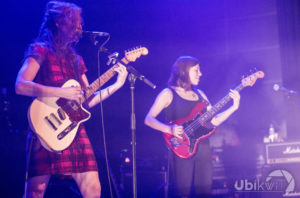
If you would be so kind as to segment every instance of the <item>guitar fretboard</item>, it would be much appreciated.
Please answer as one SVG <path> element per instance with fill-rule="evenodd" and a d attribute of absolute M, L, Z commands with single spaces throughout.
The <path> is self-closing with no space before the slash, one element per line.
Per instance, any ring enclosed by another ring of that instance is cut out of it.
<path fill-rule="evenodd" d="M 109 80 L 117 73 L 113 70 L 117 67 L 118 67 L 118 64 L 116 64 L 113 66 L 102 75 L 98 78 L 92 83 L 91 83 L 89 87 L 88 87 L 84 90 L 85 92 L 85 98 L 87 99 L 92 95 Z M 124 57 L 121 61 L 126 64 L 128 64 L 128 62 L 126 58 Z"/>
<path fill-rule="evenodd" d="M 231 100 L 231 98 L 228 93 L 225 97 L 224 97 L 218 102 L 208 111 L 203 114 L 203 115 L 198 118 L 198 121 L 202 124 L 203 124 L 210 120 Z M 245 87 L 242 84 L 240 84 L 233 90 L 235 90 L 239 92 Z"/>

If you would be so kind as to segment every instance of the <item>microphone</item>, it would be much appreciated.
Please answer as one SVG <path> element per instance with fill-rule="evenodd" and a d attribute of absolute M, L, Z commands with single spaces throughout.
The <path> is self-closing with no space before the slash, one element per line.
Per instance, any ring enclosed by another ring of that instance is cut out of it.
<path fill-rule="evenodd" d="M 273 87 L 274 92 L 275 91 L 279 91 L 283 92 L 287 94 L 298 94 L 298 92 L 284 87 L 277 84 L 274 84 Z"/>
<path fill-rule="evenodd" d="M 98 37 L 103 37 L 111 35 L 110 34 L 106 32 L 102 32 L 90 31 L 83 31 L 83 36 L 91 37 L 95 37 L 93 38 Z"/>

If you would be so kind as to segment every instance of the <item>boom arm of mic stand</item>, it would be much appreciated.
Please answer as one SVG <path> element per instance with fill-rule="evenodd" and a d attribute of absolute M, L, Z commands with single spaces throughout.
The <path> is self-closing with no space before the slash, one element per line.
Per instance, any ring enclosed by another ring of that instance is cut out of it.
<path fill-rule="evenodd" d="M 143 75 L 140 73 L 133 67 L 124 63 L 125 62 L 121 61 L 117 58 L 114 59 L 116 59 L 118 63 L 120 63 L 126 67 L 128 72 L 132 73 L 134 75 L 139 79 L 149 86 L 154 89 L 156 88 L 156 85 L 154 84 Z M 113 54 L 111 53 L 110 53 L 108 49 L 104 47 L 101 47 L 100 49 L 101 51 L 106 53 L 109 54 Z"/>
<path fill-rule="evenodd" d="M 143 75 L 138 72 L 135 68 L 129 65 L 126 66 L 128 72 L 132 73 L 134 75 L 139 79 L 149 86 L 154 89 L 156 88 L 156 85 L 155 85 Z"/>

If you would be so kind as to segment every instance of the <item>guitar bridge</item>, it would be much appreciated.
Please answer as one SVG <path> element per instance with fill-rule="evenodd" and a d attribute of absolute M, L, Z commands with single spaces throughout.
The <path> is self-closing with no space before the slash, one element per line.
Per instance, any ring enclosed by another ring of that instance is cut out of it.
<path fill-rule="evenodd" d="M 77 125 L 76 123 L 71 123 L 69 126 L 60 133 L 57 135 L 57 138 L 60 140 L 64 138 L 68 133 L 74 129 Z"/>

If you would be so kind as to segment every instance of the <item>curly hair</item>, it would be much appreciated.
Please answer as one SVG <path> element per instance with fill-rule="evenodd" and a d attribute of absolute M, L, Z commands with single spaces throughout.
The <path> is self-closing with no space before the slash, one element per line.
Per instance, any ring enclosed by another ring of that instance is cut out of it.
<path fill-rule="evenodd" d="M 189 90 L 193 89 L 189 77 L 189 69 L 194 66 L 198 64 L 199 64 L 199 60 L 194 57 L 188 56 L 180 56 L 175 62 L 172 67 L 170 77 L 168 81 L 168 85 L 169 87 L 174 86 L 176 86 L 184 88 L 185 90 Z"/>
<path fill-rule="evenodd" d="M 40 28 L 38 37 L 36 40 L 40 42 L 46 42 L 50 44 L 53 44 L 54 40 L 54 36 L 56 36 L 58 31 L 57 25 L 55 24 L 65 21 L 72 21 L 74 12 L 76 11 L 80 11 L 81 13 L 81 8 L 78 6 L 72 3 L 59 1 L 49 1 L 47 4 L 45 13 L 43 21 Z"/>

